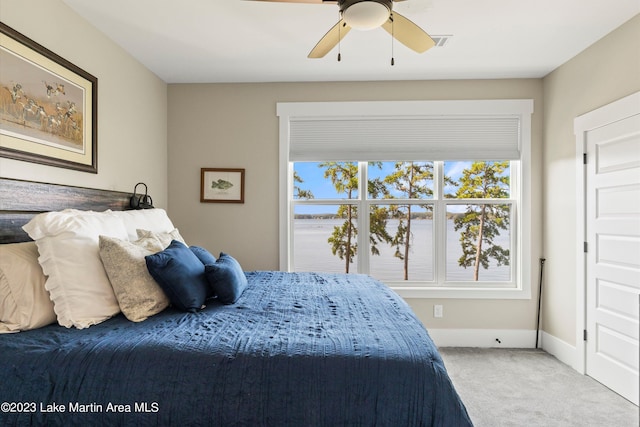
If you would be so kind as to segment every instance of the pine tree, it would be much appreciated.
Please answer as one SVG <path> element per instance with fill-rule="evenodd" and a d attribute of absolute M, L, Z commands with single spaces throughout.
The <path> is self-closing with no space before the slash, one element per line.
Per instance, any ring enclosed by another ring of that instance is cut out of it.
<path fill-rule="evenodd" d="M 352 263 L 357 252 L 357 229 L 355 222 L 357 215 L 357 207 L 350 204 L 339 205 L 337 216 L 346 220 L 339 226 L 335 226 L 332 234 L 327 241 L 331 246 L 333 255 L 338 255 L 340 259 L 345 261 L 345 273 L 349 273 L 350 265 Z M 319 164 L 319 167 L 325 168 L 324 177 L 330 179 L 336 190 L 339 194 L 345 193 L 348 200 L 357 197 L 358 187 L 358 165 L 354 162 L 324 162 Z"/>
<path fill-rule="evenodd" d="M 375 204 L 370 207 L 370 231 L 369 236 L 371 255 L 380 255 L 378 247 L 378 243 L 390 243 L 392 238 L 387 229 L 387 224 L 389 216 L 389 211 L 386 207 Z M 368 197 L 371 199 L 388 198 L 389 194 L 387 184 L 380 178 L 368 179 Z M 382 169 L 382 162 L 369 162 L 370 166 Z"/>
<path fill-rule="evenodd" d="M 349 273 L 350 269 L 358 250 L 357 239 L 357 227 L 355 223 L 357 216 L 357 207 L 349 204 L 339 205 L 337 216 L 346 220 L 339 226 L 335 226 L 332 234 L 328 239 L 333 255 L 337 255 L 340 259 L 345 261 L 345 273 Z M 358 164 L 354 162 L 322 162 L 318 167 L 325 168 L 324 177 L 330 179 L 338 194 L 344 193 L 347 199 L 357 198 L 358 192 Z M 370 222 L 370 231 L 369 236 L 371 252 L 374 255 L 379 255 L 377 244 L 381 242 L 388 242 L 390 237 L 386 230 L 387 217 L 386 208 L 376 206 L 371 209 Z M 371 197 L 375 197 L 386 192 L 386 186 L 378 179 L 368 181 L 368 191 Z M 382 164 L 376 161 L 373 166 L 381 168 Z"/>
<path fill-rule="evenodd" d="M 313 199 L 314 196 L 311 190 L 306 190 L 299 186 L 294 184 L 294 197 L 298 199 Z M 294 171 L 293 178 L 295 183 L 302 184 L 304 181 L 299 175 L 296 171 Z"/>
<path fill-rule="evenodd" d="M 395 171 L 384 179 L 385 183 L 392 187 L 395 191 L 400 193 L 402 198 L 410 199 L 419 198 L 426 198 L 432 196 L 433 191 L 427 184 L 428 181 L 433 179 L 433 164 L 422 162 L 395 162 Z M 412 212 L 413 205 L 409 204 L 405 205 L 391 205 L 390 211 L 391 216 L 398 219 L 399 223 L 395 234 L 391 239 L 390 244 L 396 247 L 395 256 L 404 261 L 403 270 L 403 276 L 404 280 L 408 280 L 409 276 L 409 258 L 411 245 L 411 238 L 412 234 L 411 230 Z M 389 194 L 388 198 L 396 198 Z"/>
<path fill-rule="evenodd" d="M 463 252 L 457 263 L 464 268 L 474 266 L 473 280 L 478 282 L 480 265 L 487 270 L 491 259 L 495 259 L 498 265 L 509 265 L 509 249 L 505 249 L 494 243 L 494 239 L 500 235 L 500 230 L 507 230 L 510 222 L 510 212 L 509 205 L 488 203 L 479 203 L 481 204 L 468 205 L 465 213 L 454 218 L 454 227 L 456 231 L 463 230 L 460 236 L 460 241 Z M 456 193 L 456 198 L 489 199 L 508 198 L 509 177 L 503 173 L 509 166 L 509 161 L 503 162 L 474 162 L 471 167 L 464 170 L 459 182 L 459 187 Z"/>

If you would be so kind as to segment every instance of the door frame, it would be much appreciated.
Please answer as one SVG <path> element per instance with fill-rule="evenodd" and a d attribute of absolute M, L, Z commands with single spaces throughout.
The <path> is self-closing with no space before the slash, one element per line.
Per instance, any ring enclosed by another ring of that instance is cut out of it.
<path fill-rule="evenodd" d="M 584 162 L 584 155 L 586 151 L 586 138 L 587 132 L 640 113 L 640 91 L 579 116 L 574 119 L 574 132 L 576 139 L 576 234 L 577 238 L 576 247 L 576 356 L 574 368 L 582 374 L 586 374 L 586 352 L 587 348 L 584 338 L 584 332 L 587 328 L 587 318 L 586 279 L 587 259 L 583 243 L 587 241 L 586 230 L 586 205 L 587 201 L 586 186 L 586 166 Z"/>

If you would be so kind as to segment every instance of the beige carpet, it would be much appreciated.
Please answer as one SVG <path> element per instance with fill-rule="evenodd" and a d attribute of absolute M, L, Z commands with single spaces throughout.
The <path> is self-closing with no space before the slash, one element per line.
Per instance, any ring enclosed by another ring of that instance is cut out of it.
<path fill-rule="evenodd" d="M 514 349 L 441 348 L 440 351 L 450 376 L 476 427 L 526 426 L 563 427 L 568 426 L 591 427 L 639 427 L 639 408 L 589 377 L 582 375 L 542 350 Z"/>

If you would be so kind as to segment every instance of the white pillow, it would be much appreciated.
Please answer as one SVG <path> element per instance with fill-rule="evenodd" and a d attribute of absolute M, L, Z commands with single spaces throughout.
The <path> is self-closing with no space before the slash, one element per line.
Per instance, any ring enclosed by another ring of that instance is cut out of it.
<path fill-rule="evenodd" d="M 168 216 L 165 210 L 158 208 L 152 209 L 135 210 L 121 211 L 115 211 L 112 213 L 122 219 L 127 230 L 130 242 L 138 239 L 138 236 L 136 232 L 137 229 L 142 229 L 149 230 L 153 232 L 170 232 L 175 228 Z"/>
<path fill-rule="evenodd" d="M 169 299 L 150 274 L 144 257 L 164 250 L 162 243 L 154 237 L 142 238 L 134 242 L 100 235 L 99 240 L 100 256 L 111 283 L 122 312 L 130 321 L 137 322 L 143 321 L 165 309 L 169 304 Z"/>
<path fill-rule="evenodd" d="M 154 232 L 150 230 L 138 229 L 137 232 L 137 236 L 139 239 L 144 238 L 154 238 L 158 240 L 163 246 L 162 250 L 166 249 L 170 245 L 173 240 L 177 240 L 186 245 L 186 243 L 183 238 L 180 234 L 178 229 L 174 229 L 169 232 Z"/>
<path fill-rule="evenodd" d="M 44 274 L 49 276 L 44 287 L 49 291 L 59 325 L 68 327 L 84 328 L 101 322 L 120 312 L 119 306 L 99 255 L 98 240 L 99 234 L 126 240 L 128 236 L 127 231 L 121 219 L 109 211 L 105 212 L 82 211 L 71 209 L 62 211 L 44 213 L 36 216 L 23 228 L 36 243 L 39 251 L 39 262 L 42 267 Z"/>
<path fill-rule="evenodd" d="M 55 322 L 56 318 L 53 305 L 45 288 L 45 277 L 38 262 L 38 252 L 35 242 L 0 245 L 0 333 L 14 332 L 39 328 Z"/>

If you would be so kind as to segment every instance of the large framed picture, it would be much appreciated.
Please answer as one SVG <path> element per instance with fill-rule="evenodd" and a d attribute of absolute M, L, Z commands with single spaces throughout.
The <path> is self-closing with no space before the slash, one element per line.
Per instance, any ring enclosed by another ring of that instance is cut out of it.
<path fill-rule="evenodd" d="M 20 160 L 93 173 L 97 173 L 97 78 L 57 55 L 39 44 L 0 22 L 0 156 Z"/>
<path fill-rule="evenodd" d="M 244 181 L 245 169 L 203 168 L 201 168 L 201 186 L 200 201 L 208 203 L 244 203 Z"/>

